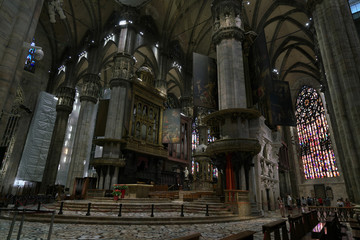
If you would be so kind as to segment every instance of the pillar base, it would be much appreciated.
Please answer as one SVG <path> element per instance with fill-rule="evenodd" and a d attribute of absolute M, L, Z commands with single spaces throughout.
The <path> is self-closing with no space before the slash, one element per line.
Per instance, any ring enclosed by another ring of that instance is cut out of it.
<path fill-rule="evenodd" d="M 251 205 L 249 199 L 249 191 L 243 190 L 224 190 L 225 194 L 225 204 L 229 205 L 234 213 L 239 215 L 240 216 L 250 216 L 251 214 Z"/>

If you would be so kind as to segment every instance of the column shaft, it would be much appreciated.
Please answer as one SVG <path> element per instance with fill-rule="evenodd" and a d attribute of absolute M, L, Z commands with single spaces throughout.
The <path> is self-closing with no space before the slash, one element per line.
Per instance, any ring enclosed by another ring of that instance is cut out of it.
<path fill-rule="evenodd" d="M 80 99 L 81 105 L 73 149 L 67 182 L 67 186 L 70 187 L 70 192 L 72 192 L 73 185 L 75 178 L 79 177 L 81 178 L 85 176 L 89 167 L 90 156 L 95 125 L 96 116 L 97 110 L 97 106 L 96 104 L 98 99 L 100 87 L 100 78 L 95 74 L 88 74 L 84 76 L 84 84 L 81 93 Z"/>
<path fill-rule="evenodd" d="M 316 30 L 321 53 L 334 112 L 330 112 L 337 119 L 337 126 L 333 129 L 338 132 L 337 136 L 343 136 L 336 142 L 338 151 L 342 151 L 339 155 L 345 157 L 339 161 L 346 172 L 344 176 L 349 196 L 353 202 L 360 202 L 360 183 L 358 180 L 358 174 L 360 171 L 360 164 L 358 160 L 360 157 L 360 121 L 360 104 L 358 100 L 358 93 L 360 90 L 360 72 L 358 67 L 360 64 L 360 43 L 353 24 L 352 17 L 346 2 L 341 0 L 336 0 L 332 1 L 318 1 L 312 10 Z M 312 3 L 315 1 L 308 1 Z"/>
<path fill-rule="evenodd" d="M 67 87 L 63 87 L 59 89 L 58 96 L 58 101 L 56 109 L 57 110 L 57 114 L 54 128 L 47 158 L 41 185 L 40 192 L 42 193 L 46 193 L 47 188 L 54 185 L 56 179 L 58 167 L 60 159 L 65 136 L 68 119 L 71 112 L 74 100 L 75 93 L 75 89 Z"/>

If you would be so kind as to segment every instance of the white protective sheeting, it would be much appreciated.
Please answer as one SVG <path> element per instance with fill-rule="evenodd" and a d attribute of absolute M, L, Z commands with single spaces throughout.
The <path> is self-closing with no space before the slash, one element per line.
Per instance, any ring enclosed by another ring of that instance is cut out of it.
<path fill-rule="evenodd" d="M 51 140 L 53 129 L 55 124 L 56 116 L 56 108 L 57 100 L 54 95 L 44 92 L 40 92 L 38 99 L 37 104 L 27 137 L 17 175 L 17 180 L 23 180 L 30 181 L 41 182 Z"/>

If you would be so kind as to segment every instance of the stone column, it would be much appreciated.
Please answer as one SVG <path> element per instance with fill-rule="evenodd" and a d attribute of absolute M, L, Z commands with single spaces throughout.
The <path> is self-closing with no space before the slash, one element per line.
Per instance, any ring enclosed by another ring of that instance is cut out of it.
<path fill-rule="evenodd" d="M 245 171 L 245 167 L 243 163 L 240 168 L 240 174 L 241 184 L 240 182 L 241 187 L 240 190 L 247 190 L 246 187 L 246 182 Z"/>
<path fill-rule="evenodd" d="M 99 173 L 101 173 L 97 175 L 99 175 L 99 180 L 98 189 L 104 189 L 104 168 L 102 167 L 100 167 Z"/>
<path fill-rule="evenodd" d="M 93 135 L 94 132 L 97 106 L 96 104 L 98 100 L 100 89 L 100 77 L 96 74 L 89 73 L 84 76 L 84 83 L 80 95 L 81 106 L 77 126 L 73 149 L 67 182 L 67 185 L 70 189 L 70 193 L 72 192 L 75 178 L 81 178 L 85 176 L 89 166 L 90 157 Z"/>
<path fill-rule="evenodd" d="M 0 26 L 1 30 L 0 53 L 0 111 L 6 113 L 10 113 L 16 98 L 16 93 L 24 72 L 24 62 L 26 58 L 26 50 L 22 47 L 24 42 L 31 42 L 35 32 L 44 0 L 34 1 L 28 1 L 16 0 L 12 1 L 8 0 L 4 1 L 0 1 Z M 7 125 L 8 115 L 4 113 L 0 120 L 0 137 L 2 137 Z"/>
<path fill-rule="evenodd" d="M 74 88 L 68 87 L 60 87 L 57 94 L 58 102 L 56 108 L 57 114 L 51 141 L 47 158 L 43 176 L 40 191 L 40 193 L 46 193 L 47 187 L 52 186 L 55 184 L 56 177 L 64 141 L 69 114 L 72 112 L 75 94 L 76 92 Z M 68 72 L 72 72 L 69 68 L 66 76 L 71 76 Z"/>
<path fill-rule="evenodd" d="M 113 185 L 113 184 L 117 184 L 118 182 L 119 168 L 117 165 L 115 168 L 114 166 L 114 171 L 111 181 L 111 189 Z"/>
<path fill-rule="evenodd" d="M 17 85 L 23 71 L 23 66 L 25 59 L 24 49 L 22 48 L 23 42 L 29 42 L 34 35 L 37 24 L 41 11 L 44 0 L 34 1 L 11 0 L 0 1 L 0 26 L 2 34 L 0 45 L 0 100 L 0 110 L 2 110 L 10 92 L 10 89 L 13 84 Z M 24 56 L 24 60 L 20 59 Z"/>
<path fill-rule="evenodd" d="M 347 1 L 341 0 L 326 1 L 320 0 L 308 0 L 307 3 L 312 13 L 322 59 L 324 66 L 328 88 L 331 97 L 332 107 L 334 112 L 330 112 L 336 120 L 335 136 L 342 136 L 337 143 L 337 148 L 343 158 L 338 160 L 346 173 L 344 176 L 348 194 L 351 200 L 358 203 L 360 202 L 360 183 L 358 180 L 358 175 L 360 171 L 360 165 L 359 161 L 360 155 L 360 118 L 360 107 L 358 99 L 358 94 L 360 90 L 360 73 L 358 69 L 360 64 L 360 44 L 349 7 Z"/>
<path fill-rule="evenodd" d="M 155 86 L 165 97 L 167 93 L 167 87 L 166 76 L 168 69 L 168 59 L 167 55 L 161 47 L 159 50 L 159 61 L 158 59 L 159 65 L 159 73 L 155 83 Z"/>
<path fill-rule="evenodd" d="M 105 172 L 104 176 L 105 174 L 104 183 L 104 189 L 110 189 L 110 185 L 111 177 L 110 178 L 111 165 L 110 167 L 109 165 L 105 167 Z"/>
<path fill-rule="evenodd" d="M 215 0 L 213 3 L 213 7 L 214 27 L 213 42 L 216 46 L 217 58 L 218 82 L 219 110 L 234 108 L 246 108 L 247 104 L 244 71 L 243 61 L 242 42 L 244 38 L 244 30 L 235 23 L 235 18 L 240 16 L 241 12 L 241 1 L 233 0 L 229 0 L 225 1 L 221 0 Z"/>
<path fill-rule="evenodd" d="M 130 78 L 133 71 L 134 60 L 132 56 L 128 54 L 122 53 L 118 53 L 114 58 L 114 66 L 113 77 L 110 81 L 111 92 L 111 96 L 109 104 L 108 116 L 107 118 L 105 134 L 105 138 L 121 139 L 123 131 L 124 115 L 125 105 L 127 97 L 127 89 L 130 88 Z"/>

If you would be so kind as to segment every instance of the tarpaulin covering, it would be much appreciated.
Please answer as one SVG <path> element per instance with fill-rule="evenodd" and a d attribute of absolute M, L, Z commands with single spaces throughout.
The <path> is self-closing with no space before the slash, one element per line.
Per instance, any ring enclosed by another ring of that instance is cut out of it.
<path fill-rule="evenodd" d="M 57 100 L 54 96 L 50 94 L 42 91 L 39 95 L 36 108 L 34 114 L 29 130 L 24 148 L 17 175 L 18 180 L 32 181 L 41 182 L 43 173 L 44 170 L 48 152 L 54 126 L 56 118 L 56 108 Z"/>

